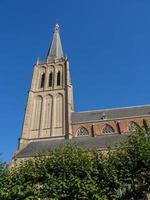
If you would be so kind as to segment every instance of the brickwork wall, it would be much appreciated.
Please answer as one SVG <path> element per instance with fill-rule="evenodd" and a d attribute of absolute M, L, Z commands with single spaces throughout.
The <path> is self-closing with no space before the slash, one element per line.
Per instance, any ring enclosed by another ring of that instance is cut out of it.
<path fill-rule="evenodd" d="M 94 134 L 95 135 L 102 135 L 102 129 L 107 125 L 111 126 L 114 130 L 114 133 L 119 133 L 118 130 L 118 128 L 116 122 L 118 122 L 120 128 L 121 134 L 126 133 L 128 132 L 128 128 L 130 123 L 133 122 L 139 126 L 142 127 L 143 125 L 143 120 L 146 120 L 147 124 L 149 124 L 150 126 L 150 117 L 137 117 L 135 118 L 130 118 L 114 120 L 105 120 L 89 122 L 78 123 L 72 124 L 73 137 L 74 136 L 76 136 L 77 131 L 82 127 L 86 128 L 91 136 Z"/>

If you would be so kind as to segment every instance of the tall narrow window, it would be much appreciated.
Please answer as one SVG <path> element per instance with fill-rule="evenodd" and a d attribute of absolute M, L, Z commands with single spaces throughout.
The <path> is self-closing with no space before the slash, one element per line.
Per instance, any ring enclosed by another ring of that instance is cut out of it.
<path fill-rule="evenodd" d="M 44 87 L 45 79 L 45 73 L 43 73 L 41 77 L 41 81 L 40 88 L 43 88 Z"/>
<path fill-rule="evenodd" d="M 60 86 L 60 70 L 57 74 L 57 86 Z"/>
<path fill-rule="evenodd" d="M 55 106 L 56 104 L 55 119 L 55 127 L 59 128 L 63 126 L 63 98 L 62 94 L 58 94 L 56 97 L 56 101 L 55 104 L 56 102 Z"/>
<path fill-rule="evenodd" d="M 52 87 L 52 81 L 53 77 L 52 76 L 52 71 L 49 75 L 49 87 Z"/>
<path fill-rule="evenodd" d="M 52 96 L 48 95 L 44 100 L 44 113 L 43 120 L 44 118 L 43 123 L 43 128 L 47 129 L 51 128 L 52 116 L 52 112 L 53 98 Z"/>
<path fill-rule="evenodd" d="M 32 117 L 31 124 L 31 129 L 34 130 L 39 130 L 40 126 L 41 116 L 42 106 L 42 102 L 43 100 L 41 96 L 36 96 L 38 97 L 35 97 L 33 105 Z"/>

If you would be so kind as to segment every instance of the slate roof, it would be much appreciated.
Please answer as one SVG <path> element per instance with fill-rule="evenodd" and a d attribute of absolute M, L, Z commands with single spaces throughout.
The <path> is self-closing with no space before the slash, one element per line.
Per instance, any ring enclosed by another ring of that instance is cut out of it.
<path fill-rule="evenodd" d="M 29 143 L 25 148 L 18 153 L 16 155 L 17 158 L 28 157 L 32 157 L 41 152 L 45 151 L 52 150 L 62 145 L 67 144 L 77 144 L 81 146 L 86 148 L 90 148 L 105 149 L 108 147 L 115 147 L 116 144 L 126 139 L 129 136 L 126 134 L 121 134 L 123 135 L 117 134 L 112 134 L 110 135 L 105 135 L 94 137 L 85 136 L 73 138 L 69 140 L 64 139 L 54 140 L 37 141 Z"/>
<path fill-rule="evenodd" d="M 105 119 L 111 120 L 112 119 L 118 119 L 132 117 L 149 116 L 150 116 L 150 105 L 146 105 L 142 106 L 138 106 L 122 108 L 109 109 L 93 111 L 81 112 L 73 112 L 72 115 L 72 123 L 76 123 L 92 121 L 99 121 Z"/>

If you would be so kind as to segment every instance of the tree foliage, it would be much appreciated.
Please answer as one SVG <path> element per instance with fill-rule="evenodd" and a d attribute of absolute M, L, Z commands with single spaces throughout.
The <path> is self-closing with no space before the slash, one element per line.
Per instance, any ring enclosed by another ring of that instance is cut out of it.
<path fill-rule="evenodd" d="M 7 178 L 7 174 L 6 165 L 0 158 L 0 188 L 4 187 L 3 186 L 3 183 L 4 185 Z"/>
<path fill-rule="evenodd" d="M 109 152 L 109 155 L 107 161 L 107 165 L 106 169 L 110 169 L 110 174 L 114 179 L 115 184 L 116 182 L 115 187 L 110 187 L 110 192 L 114 195 L 116 199 L 126 200 L 127 199 L 139 199 L 143 198 L 146 194 L 150 192 L 150 129 L 147 130 L 140 128 L 135 132 L 131 134 L 127 141 L 124 142 L 115 149 L 117 150 L 113 152 Z"/>
<path fill-rule="evenodd" d="M 57 200 L 63 200 L 71 199 L 76 200 L 80 199 L 91 200 L 134 200 L 132 199 L 138 200 L 142 199 L 146 194 L 150 192 L 150 130 L 138 129 L 136 132 L 132 133 L 127 141 L 116 147 L 115 151 L 110 150 L 106 153 L 102 153 L 96 150 L 91 150 L 82 148 L 76 145 L 71 146 L 71 145 L 62 146 L 52 151 L 39 155 L 33 159 L 25 161 L 18 166 L 9 171 L 5 177 L 5 181 L 1 179 L 0 190 L 0 199 L 7 200 L 19 200 L 23 199 L 28 200 L 34 199 Z"/>

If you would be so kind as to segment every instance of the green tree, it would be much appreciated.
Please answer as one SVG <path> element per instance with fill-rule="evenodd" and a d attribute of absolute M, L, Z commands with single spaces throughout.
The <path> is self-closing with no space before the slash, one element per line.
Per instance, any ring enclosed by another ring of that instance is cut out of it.
<path fill-rule="evenodd" d="M 108 199 L 114 199 L 112 198 L 124 200 L 129 199 L 127 200 L 134 199 L 142 199 L 145 195 L 146 194 L 150 192 L 150 129 L 139 128 L 135 132 L 131 134 L 127 141 L 123 142 L 122 144 L 118 146 L 114 152 L 109 152 L 108 157 L 105 168 L 108 175 L 108 179 L 113 181 L 112 182 L 108 181 L 109 184 L 113 184 L 113 186 L 109 188 L 109 192 Z"/>
<path fill-rule="evenodd" d="M 68 145 L 60 147 L 52 151 L 43 153 L 44 154 L 39 155 L 33 159 L 25 161 L 8 172 L 4 179 L 1 179 L 0 195 L 0 199 L 7 200 L 34 200 L 38 199 L 47 200 L 66 200 L 71 199 L 76 200 L 80 199 L 91 200 L 141 200 L 146 194 L 150 192 L 150 132 L 149 128 L 145 129 L 141 128 L 132 133 L 127 140 L 119 145 L 113 150 L 109 149 L 107 153 L 102 153 L 96 150 L 91 150 L 82 148 L 76 145 Z M 2 173 L 5 168 L 2 163 Z"/>
<path fill-rule="evenodd" d="M 24 162 L 20 166 L 15 168 L 10 171 L 7 184 L 3 189 L 3 196 L 0 197 L 3 199 L 13 199 L 17 200 L 22 199 L 49 199 L 53 200 L 62 199 L 92 199 L 103 200 L 106 198 L 102 194 L 97 183 L 97 169 L 95 165 L 95 155 L 94 151 L 83 149 L 77 146 L 73 146 L 67 145 L 68 146 L 61 147 L 53 151 L 48 152 L 34 159 Z"/>
<path fill-rule="evenodd" d="M 6 181 L 7 177 L 6 163 L 4 163 L 0 158 L 0 192 L 3 187 Z"/>

